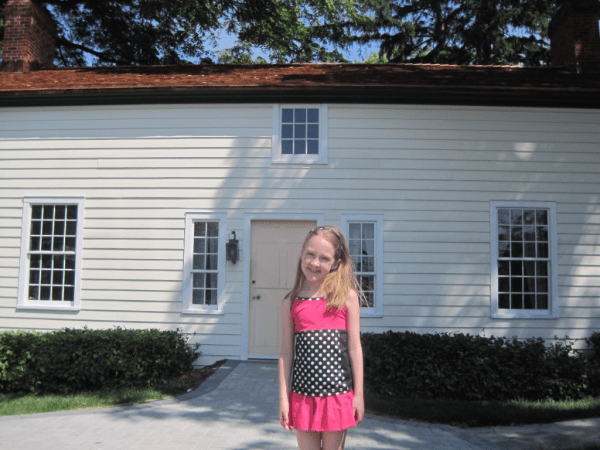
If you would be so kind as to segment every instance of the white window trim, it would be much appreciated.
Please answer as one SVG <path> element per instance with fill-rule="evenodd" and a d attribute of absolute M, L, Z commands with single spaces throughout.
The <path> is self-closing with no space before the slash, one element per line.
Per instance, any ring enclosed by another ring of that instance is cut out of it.
<path fill-rule="evenodd" d="M 215 213 L 189 212 L 185 215 L 184 256 L 184 267 L 182 296 L 182 313 L 187 314 L 223 314 L 224 298 L 224 291 L 226 271 L 226 249 L 227 227 L 227 213 Z M 193 248 L 194 230 L 193 223 L 196 221 L 219 221 L 218 248 L 218 268 L 217 305 L 196 305 L 192 304 L 192 296 L 193 292 L 192 285 L 192 274 L 191 269 L 193 261 Z"/>
<path fill-rule="evenodd" d="M 375 268 L 376 278 L 375 285 L 374 308 L 361 308 L 361 317 L 383 317 L 383 282 L 384 268 L 383 259 L 384 253 L 383 236 L 384 214 L 379 214 L 343 213 L 341 216 L 341 229 L 347 239 L 349 235 L 349 222 L 375 222 Z"/>
<path fill-rule="evenodd" d="M 19 274 L 18 287 L 17 310 L 50 310 L 54 311 L 59 310 L 72 311 L 81 309 L 81 284 L 82 262 L 82 250 L 84 211 L 85 198 L 44 197 L 42 198 L 23 198 L 23 212 Z M 28 252 L 29 254 L 31 219 L 31 204 L 78 205 L 76 240 L 75 263 L 74 298 L 72 302 L 45 300 L 28 300 L 28 294 L 29 264 Z"/>
<path fill-rule="evenodd" d="M 273 125 L 272 148 L 272 163 L 279 164 L 327 164 L 328 160 L 328 148 L 327 144 L 328 138 L 328 108 L 327 104 L 273 104 Z M 319 108 L 319 155 L 285 155 L 281 154 L 281 112 L 282 108 Z"/>
<path fill-rule="evenodd" d="M 495 319 L 559 319 L 558 269 L 558 250 L 556 210 L 556 202 L 504 201 L 490 201 L 491 260 L 491 317 Z M 497 263 L 498 257 L 498 215 L 496 211 L 501 208 L 544 208 L 549 210 L 549 254 L 550 258 L 549 271 L 549 310 L 499 310 L 498 305 L 498 267 Z"/>

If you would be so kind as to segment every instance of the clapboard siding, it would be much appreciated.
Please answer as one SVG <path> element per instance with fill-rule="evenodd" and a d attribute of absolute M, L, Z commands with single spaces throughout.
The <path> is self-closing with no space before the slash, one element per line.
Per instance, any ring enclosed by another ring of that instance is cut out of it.
<path fill-rule="evenodd" d="M 330 156 L 338 148 L 350 147 L 346 158 L 335 167 L 348 168 L 359 163 L 376 189 L 374 170 L 381 179 L 392 173 L 396 178 L 398 192 L 389 198 L 396 201 L 397 211 L 392 213 L 385 210 L 385 286 L 384 317 L 396 317 L 396 326 L 402 328 L 406 317 L 414 318 L 411 330 L 425 332 L 436 322 L 436 331 L 469 331 L 469 325 L 462 325 L 466 316 L 490 334 L 525 337 L 538 336 L 551 339 L 555 334 L 583 338 L 600 322 L 600 302 L 585 291 L 585 287 L 598 293 L 598 258 L 591 256 L 598 251 L 599 231 L 598 175 L 600 131 L 598 114 L 572 111 L 563 122 L 561 113 L 534 111 L 517 114 L 503 110 L 469 111 L 462 109 L 452 116 L 439 109 L 425 112 L 388 107 L 376 108 L 357 107 L 340 110 L 339 131 L 329 131 Z M 510 321 L 510 332 L 506 332 L 506 321 L 489 320 L 490 268 L 489 200 L 552 200 L 558 203 L 559 263 L 559 279 L 561 300 L 561 318 L 557 321 Z M 387 326 L 387 320 L 368 319 L 366 330 L 381 331 Z M 330 125 L 335 124 L 337 109 L 330 107 Z M 451 210 L 461 218 L 454 222 L 445 212 Z M 365 121 L 352 115 L 358 111 L 364 115 Z M 574 319 L 581 320 L 580 325 L 570 329 Z M 413 189 L 403 188 L 408 179 Z M 396 299 L 411 298 L 407 303 Z M 580 255 L 591 255 L 583 261 Z"/>
<path fill-rule="evenodd" d="M 370 119 L 406 119 L 437 120 L 441 121 L 454 120 L 458 117 L 467 122 L 474 121 L 483 123 L 496 121 L 527 122 L 551 122 L 566 124 L 586 122 L 592 124 L 596 123 L 597 112 L 577 109 L 546 109 L 518 107 L 493 108 L 442 106 L 434 106 L 426 107 L 410 105 L 402 105 L 398 106 L 390 105 L 344 105 L 342 110 L 336 110 L 336 115 L 331 117 L 330 120 L 337 118 L 342 119 L 352 119 L 358 116 Z M 338 109 L 334 104 L 330 107 Z M 486 115 L 481 115 L 484 110 Z"/>
<path fill-rule="evenodd" d="M 202 344 L 201 365 L 242 354 L 242 264 L 227 265 L 224 311 L 221 315 L 181 315 L 184 221 L 186 211 L 228 211 L 227 227 L 244 243 L 244 214 L 251 212 L 322 213 L 328 223 L 338 224 L 342 213 L 384 213 L 384 317 L 362 319 L 364 331 L 408 330 L 418 332 L 455 332 L 525 338 L 539 336 L 550 341 L 555 335 L 585 338 L 600 324 L 600 112 L 591 110 L 422 106 L 328 105 L 328 165 L 271 165 L 272 105 L 190 105 L 15 108 L 0 113 L 0 329 L 32 328 L 51 331 L 65 326 L 181 328 Z M 560 313 L 559 320 L 492 320 L 490 316 L 490 200 L 556 201 L 557 207 Z M 70 196 L 86 198 L 82 266 L 82 310 L 74 315 L 38 311 L 25 313 L 15 311 L 21 236 L 22 200 L 26 196 Z"/>
<path fill-rule="evenodd" d="M 598 141 L 598 133 L 591 132 L 583 133 L 578 133 L 577 138 L 567 130 L 563 132 L 525 131 L 520 132 L 516 131 L 472 130 L 415 130 L 410 128 L 404 129 L 391 128 L 384 131 L 383 137 L 381 129 L 374 130 L 361 128 L 357 129 L 329 129 L 329 139 L 344 138 L 353 138 L 361 141 L 370 140 L 388 142 L 400 139 L 419 140 L 433 140 L 476 141 L 481 139 L 484 132 L 486 141 L 515 142 L 532 141 L 544 143 L 570 143 L 575 144 L 579 142 L 586 143 L 594 143 Z"/>
<path fill-rule="evenodd" d="M 129 149 L 126 153 L 108 146 L 115 140 L 107 140 L 102 147 L 93 140 L 85 141 L 48 140 L 41 143 L 35 140 L 2 140 L 6 167 L 11 167 L 12 161 L 24 161 L 48 158 L 48 151 L 53 151 L 48 163 L 61 168 L 60 162 L 64 161 L 85 166 L 100 163 L 105 167 L 126 167 L 130 159 L 135 161 L 134 167 L 155 167 L 163 162 L 168 166 L 180 167 L 184 160 L 212 163 L 224 167 L 270 167 L 270 162 L 264 160 L 264 153 L 255 151 L 258 145 L 268 147 L 271 138 L 249 141 L 245 147 L 238 139 L 235 148 L 231 147 L 232 140 L 222 140 L 210 142 L 200 139 L 169 138 L 164 140 L 164 146 L 156 145 L 163 140 L 159 137 L 152 140 L 140 139 L 143 143 L 133 140 L 119 140 L 119 147 Z M 355 141 L 339 139 L 335 147 L 347 159 L 339 160 L 336 167 L 356 168 L 348 159 L 360 159 L 367 167 L 380 168 L 398 168 L 425 169 L 438 166 L 459 168 L 464 163 L 466 168 L 479 168 L 481 163 L 501 164 L 508 168 L 517 170 L 523 162 L 555 165 L 559 167 L 564 164 L 566 169 L 575 166 L 579 169 L 583 163 L 598 165 L 594 144 L 578 144 L 575 152 L 570 144 L 526 145 L 509 144 L 480 147 L 478 143 L 460 142 L 461 147 L 451 146 L 445 141 L 435 141 L 426 146 L 395 142 L 393 148 L 377 148 L 374 144 L 367 148 L 349 146 Z M 97 161 L 99 150 L 105 158 L 101 161 Z M 345 173 L 335 173 L 334 177 L 344 177 Z M 197 149 L 200 144 L 203 149 L 200 155 Z M 530 150 L 521 152 L 519 146 Z"/>
<path fill-rule="evenodd" d="M 528 161 L 458 161 L 439 158 L 435 160 L 412 160 L 387 158 L 387 161 L 375 161 L 368 159 L 363 161 L 361 170 L 374 169 L 381 171 L 381 180 L 389 179 L 397 173 L 405 177 L 409 175 L 423 177 L 450 173 L 456 175 L 457 171 L 465 180 L 482 175 L 487 179 L 492 173 L 496 178 L 506 174 L 502 171 L 512 173 L 513 178 L 522 178 L 524 174 L 539 174 L 547 173 L 551 176 L 559 175 L 569 177 L 565 181 L 571 180 L 573 176 L 589 176 L 597 174 L 600 164 L 589 161 L 578 163 L 563 163 Z M 48 160 L 43 168 L 36 170 L 39 175 L 50 177 L 55 170 L 77 170 L 80 176 L 97 171 L 100 176 L 119 178 L 118 169 L 135 171 L 136 177 L 143 177 L 145 173 L 152 173 L 151 170 L 178 169 L 199 170 L 200 172 L 215 171 L 209 178 L 216 178 L 223 173 L 227 174 L 229 179 L 241 178 L 246 183 L 253 181 L 244 177 L 252 174 L 243 172 L 251 170 L 255 172 L 265 171 L 275 178 L 285 178 L 286 170 L 267 167 L 263 159 L 245 161 L 243 165 L 234 158 L 163 158 L 134 158 L 97 161 L 91 158 L 78 160 L 70 158 Z M 27 177 L 27 172 L 33 158 L 7 160 L 3 161 L 2 174 L 15 179 Z M 343 160 L 336 165 L 336 169 L 343 169 L 343 173 L 335 174 L 333 178 L 341 180 L 351 178 L 356 175 L 355 162 L 350 160 Z M 304 176 L 319 181 L 326 169 L 315 169 Z M 186 172 L 180 172 L 179 177 L 185 176 Z"/>
<path fill-rule="evenodd" d="M 2 225 L 12 231 L 0 246 L 19 246 L 22 196 L 86 196 L 82 283 L 83 308 L 75 317 L 55 316 L 46 312 L 23 315 L 14 311 L 18 258 L 11 258 L 12 268 L 3 284 L 13 287 L 0 290 L 4 328 L 30 328 L 50 330 L 68 326 L 110 327 L 114 325 L 133 327 L 181 328 L 187 333 L 196 333 L 194 339 L 202 345 L 202 365 L 224 357 L 240 356 L 240 278 L 227 274 L 227 299 L 222 316 L 201 316 L 181 315 L 181 296 L 183 245 L 183 219 L 185 212 L 213 208 L 209 201 L 196 200 L 222 197 L 222 181 L 246 159 L 250 168 L 254 159 L 270 154 L 270 136 L 272 128 L 272 108 L 188 108 L 167 108 L 170 118 L 166 121 L 163 113 L 139 108 L 116 109 L 112 108 L 76 108 L 69 111 L 53 108 L 54 116 L 39 112 L 31 121 L 27 113 L 11 114 L 9 122 L 2 120 L 0 134 L 4 164 L 0 165 L 0 178 L 6 203 L 16 209 L 13 220 Z M 240 190 L 257 184 L 244 184 L 244 167 L 230 179 L 241 179 L 231 185 L 229 197 L 250 195 Z M 154 148 L 156 158 L 153 164 L 147 162 L 149 148 Z M 160 193 L 155 200 L 156 192 L 169 187 L 175 188 L 171 194 Z M 184 195 L 174 208 L 173 201 L 191 188 L 193 192 Z M 206 180 L 192 187 L 188 181 L 199 178 Z M 256 155 L 256 148 L 264 148 L 264 155 Z M 249 178 L 261 178 L 258 171 Z"/>
<path fill-rule="evenodd" d="M 362 130 L 366 128 L 373 131 L 386 130 L 385 138 L 395 137 L 386 132 L 391 129 L 398 133 L 403 133 L 407 130 L 434 131 L 473 131 L 480 132 L 499 131 L 511 133 L 518 132 L 531 132 L 531 120 L 523 121 L 489 120 L 485 121 L 473 119 L 469 121 L 464 119 L 458 120 L 441 120 L 429 119 L 415 120 L 411 119 L 367 118 L 356 118 L 352 119 L 330 119 L 329 124 L 332 129 L 347 130 Z M 571 131 L 579 133 L 590 133 L 589 123 L 570 123 L 569 129 L 558 133 L 563 134 Z M 556 133 L 556 123 L 547 122 L 539 122 L 536 126 L 536 132 Z M 404 135 L 411 139 L 412 134 Z"/>
<path fill-rule="evenodd" d="M 153 185 L 151 179 L 146 180 L 147 186 L 142 188 L 138 180 L 121 179 L 116 180 L 68 180 L 57 178 L 53 180 L 6 180 L 0 179 L 0 187 L 4 195 L 17 189 L 37 194 L 50 187 L 59 195 L 73 195 L 74 190 L 93 193 L 100 190 L 104 194 L 103 197 L 107 199 L 118 190 L 119 194 L 132 187 L 136 191 L 130 195 L 139 201 L 139 194 L 144 194 L 144 190 L 148 190 L 148 196 L 152 197 L 178 200 L 182 198 L 198 198 L 198 194 L 202 194 L 204 199 L 214 190 L 199 188 L 200 180 L 179 180 L 175 182 L 171 180 L 154 179 Z M 408 182 L 401 184 L 397 184 L 390 194 L 395 194 L 395 198 L 404 202 L 409 200 L 436 201 L 456 200 L 456 191 L 459 191 L 465 202 L 485 202 L 492 192 L 497 194 L 508 193 L 514 194 L 516 189 L 513 184 L 510 189 L 501 190 L 493 188 L 501 186 L 487 185 L 492 191 L 471 190 L 461 191 L 456 183 L 448 183 L 448 188 L 453 187 L 453 190 L 435 190 L 417 191 L 409 189 L 411 184 L 416 188 L 433 188 L 432 183 Z M 581 194 L 575 191 L 571 193 L 562 193 L 558 186 L 552 193 L 543 191 L 533 183 L 524 183 L 529 189 L 524 192 L 520 192 L 520 199 L 526 200 L 535 196 L 534 200 L 543 200 L 547 198 L 567 203 L 571 202 L 582 201 Z M 388 209 L 391 213 L 397 212 L 397 208 L 390 208 L 390 202 L 376 199 L 374 206 L 379 204 L 379 208 Z M 584 194 L 593 193 L 593 187 L 587 187 L 583 185 Z M 111 188 L 102 190 L 102 186 L 106 186 L 107 181 L 111 181 Z M 277 182 L 272 182 L 270 187 L 265 190 L 277 188 Z M 469 187 L 470 183 L 463 183 L 462 187 Z M 89 184 L 93 189 L 85 188 Z M 356 197 L 363 197 L 357 192 Z M 252 189 L 245 192 L 251 194 Z M 439 184 L 439 189 L 445 185 Z M 342 198 L 336 201 L 344 201 Z"/>
<path fill-rule="evenodd" d="M 316 207 L 330 210 L 332 201 L 350 208 L 353 201 L 379 205 L 379 209 L 392 210 L 390 200 L 402 200 L 413 195 L 413 189 L 424 190 L 419 194 L 425 199 L 433 199 L 437 190 L 445 199 L 453 199 L 459 193 L 475 200 L 481 200 L 492 193 L 499 194 L 520 194 L 519 184 L 528 188 L 524 195 L 526 200 L 536 194 L 536 199 L 542 200 L 547 198 L 580 199 L 580 194 L 595 195 L 593 183 L 561 183 L 557 182 L 537 183 L 531 180 L 523 183 L 514 182 L 454 181 L 443 182 L 434 179 L 430 181 L 414 180 L 394 180 L 386 189 L 373 189 L 373 183 L 348 181 L 348 189 L 339 189 L 338 187 L 315 189 L 311 187 L 306 189 L 307 193 L 317 194 L 324 204 Z M 116 189 L 137 187 L 141 191 L 145 189 L 170 189 L 169 198 L 177 198 L 178 190 L 187 190 L 186 197 L 193 197 L 191 190 L 197 194 L 195 198 L 205 201 L 200 207 L 209 207 L 218 200 L 233 199 L 239 200 L 234 207 L 243 199 L 247 204 L 241 205 L 247 209 L 264 207 L 262 200 L 272 200 L 277 207 L 281 207 L 281 199 L 289 198 L 298 202 L 289 206 L 296 207 L 301 206 L 308 211 L 316 205 L 306 205 L 305 200 L 313 201 L 314 196 L 303 198 L 300 182 L 291 188 L 289 180 L 282 179 L 269 182 L 262 189 L 217 189 L 203 188 L 199 179 L 166 179 L 149 177 L 141 179 L 113 179 L 107 178 L 94 180 L 89 183 L 95 188 L 101 187 L 109 183 Z M 48 189 L 55 189 L 65 195 L 73 195 L 74 190 L 83 191 L 88 184 L 85 179 L 73 180 L 64 180 L 69 174 L 63 173 L 50 179 L 37 178 L 33 180 L 24 179 L 18 180 L 4 179 L 0 180 L 0 188 L 4 191 L 19 189 L 36 194 Z M 344 200 L 350 191 L 355 200 Z M 353 190 L 363 185 L 363 189 Z"/>
<path fill-rule="evenodd" d="M 452 162 L 437 161 L 419 164 L 396 161 L 389 164 L 368 162 L 361 168 L 337 167 L 344 172 L 333 176 L 340 184 L 356 178 L 367 170 L 377 170 L 380 181 L 403 179 L 425 179 L 481 181 L 528 181 L 522 178 L 526 175 L 537 177 L 533 180 L 537 183 L 557 179 L 562 182 L 581 183 L 598 180 L 592 170 L 600 168 L 600 164 L 574 164 L 534 163 L 524 162 L 516 163 L 484 162 L 475 170 L 474 164 L 469 165 Z M 25 163 L 21 163 L 22 168 L 9 168 L 10 163 L 4 164 L 0 171 L 3 178 L 26 179 L 33 177 L 53 178 L 63 173 L 67 173 L 79 178 L 88 178 L 92 177 L 116 179 L 123 178 L 153 178 L 159 173 L 166 178 L 193 178 L 197 176 L 211 180 L 223 180 L 227 176 L 227 186 L 236 187 L 248 186 L 252 179 L 262 173 L 274 179 L 286 180 L 289 172 L 301 174 L 307 170 L 263 167 L 221 167 L 212 159 L 213 165 L 201 160 L 195 161 L 184 159 L 176 164 L 171 161 L 164 164 L 160 161 L 151 167 L 147 159 L 141 164 L 147 167 L 126 168 L 126 164 L 135 164 L 136 160 L 119 161 L 119 167 L 104 167 L 102 162 L 89 162 L 86 168 L 79 161 L 70 168 L 71 160 L 55 162 L 40 169 L 27 169 Z M 316 169 L 305 175 L 319 183 L 328 169 Z M 349 166 L 351 162 L 347 161 L 344 165 Z"/>
<path fill-rule="evenodd" d="M 56 121 L 13 121 L 5 121 L 2 132 L 24 131 L 41 132 L 47 131 L 55 133 L 58 125 L 62 131 L 72 131 L 122 130 L 141 132 L 145 130 L 155 130 L 153 119 L 127 118 L 99 120 L 95 119 L 86 119 L 70 120 L 67 125 L 64 120 Z M 201 129 L 214 130 L 211 135 L 219 136 L 224 135 L 234 136 L 231 119 L 235 120 L 235 130 L 241 130 L 240 135 L 246 134 L 248 130 L 258 127 L 269 127 L 271 122 L 270 118 L 264 118 L 260 121 L 253 117 L 230 117 L 228 121 L 220 117 L 204 117 L 202 121 Z M 169 134 L 177 130 L 198 128 L 198 119 L 185 117 L 174 118 L 170 117 L 163 117 L 160 122 L 161 127 L 157 130 L 167 129 L 171 130 Z M 165 136 L 162 132 L 158 135 Z"/>

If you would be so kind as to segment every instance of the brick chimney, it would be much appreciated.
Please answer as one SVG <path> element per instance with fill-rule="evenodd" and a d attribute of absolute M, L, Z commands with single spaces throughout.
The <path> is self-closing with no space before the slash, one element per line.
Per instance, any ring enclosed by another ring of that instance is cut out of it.
<path fill-rule="evenodd" d="M 551 67 L 565 67 L 578 73 L 593 73 L 600 72 L 600 0 L 568 0 L 563 3 L 550 25 L 549 32 L 551 43 Z"/>
<path fill-rule="evenodd" d="M 56 25 L 50 13 L 42 6 L 35 3 L 31 0 L 8 0 L 5 6 L 5 28 L 2 52 L 2 62 L 0 66 L 0 72 L 21 72 L 26 73 L 32 70 L 53 67 L 56 38 Z"/>

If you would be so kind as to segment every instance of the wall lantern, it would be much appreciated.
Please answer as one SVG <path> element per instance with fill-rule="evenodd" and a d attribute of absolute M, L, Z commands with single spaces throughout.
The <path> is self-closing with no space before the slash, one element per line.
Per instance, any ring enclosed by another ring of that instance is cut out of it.
<path fill-rule="evenodd" d="M 238 242 L 239 242 L 236 238 L 236 233 L 237 232 L 233 231 L 231 232 L 233 235 L 233 239 L 230 239 L 228 243 L 226 245 L 226 258 L 228 261 L 232 261 L 233 264 L 235 264 L 239 258 L 238 253 Z"/>

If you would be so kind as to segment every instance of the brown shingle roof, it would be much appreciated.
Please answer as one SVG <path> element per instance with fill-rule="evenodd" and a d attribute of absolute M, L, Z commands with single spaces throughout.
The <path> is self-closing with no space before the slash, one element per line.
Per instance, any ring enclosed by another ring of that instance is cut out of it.
<path fill-rule="evenodd" d="M 270 101 L 276 98 L 286 101 L 343 101 L 411 103 L 526 104 L 546 106 L 567 106 L 600 107 L 600 77 L 592 74 L 576 74 L 562 69 L 542 68 L 523 68 L 512 66 L 466 66 L 391 64 L 385 65 L 335 64 L 243 65 L 218 65 L 116 67 L 75 68 L 33 71 L 27 74 L 18 73 L 0 74 L 0 105 L 6 106 L 24 104 L 96 103 L 190 101 Z"/>

